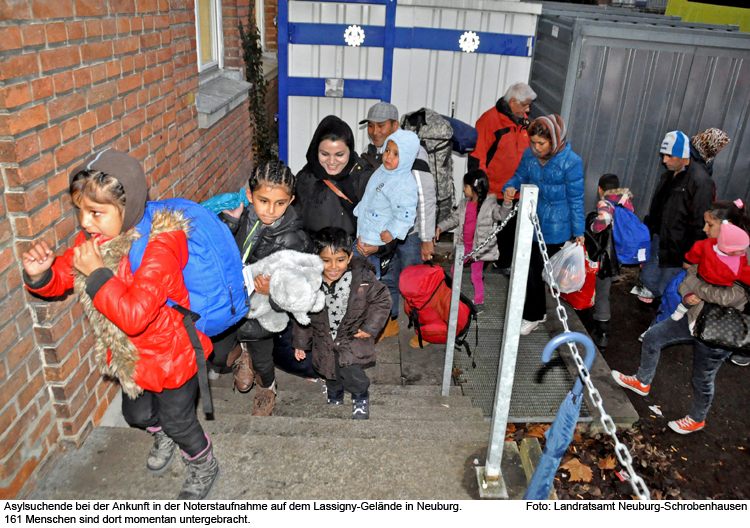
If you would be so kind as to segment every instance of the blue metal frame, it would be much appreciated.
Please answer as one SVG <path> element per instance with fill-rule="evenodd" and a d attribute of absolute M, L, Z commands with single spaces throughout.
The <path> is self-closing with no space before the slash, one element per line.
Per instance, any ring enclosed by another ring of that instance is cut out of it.
<path fill-rule="evenodd" d="M 458 30 L 414 27 L 414 28 L 395 27 L 397 0 L 296 0 L 306 1 L 386 5 L 385 26 L 361 26 L 366 36 L 363 47 L 382 47 L 384 51 L 381 81 L 344 79 L 344 97 L 376 99 L 387 102 L 391 100 L 393 57 L 393 48 L 459 51 L 458 42 L 464 31 Z M 289 44 L 329 45 L 346 46 L 343 36 L 348 24 L 288 23 L 288 0 L 279 0 L 278 6 L 279 106 L 279 155 L 282 160 L 288 161 L 288 96 L 325 97 L 325 78 L 289 77 Z M 476 32 L 479 38 L 480 46 L 475 53 L 531 57 L 535 38 L 529 36 L 483 32 Z M 294 87 L 289 83 L 294 80 Z"/>

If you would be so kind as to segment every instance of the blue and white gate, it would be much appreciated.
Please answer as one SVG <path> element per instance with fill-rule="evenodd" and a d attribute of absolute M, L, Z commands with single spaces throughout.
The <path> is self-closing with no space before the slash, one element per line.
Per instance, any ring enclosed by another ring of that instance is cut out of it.
<path fill-rule="evenodd" d="M 537 18 L 542 5 L 515 1 L 459 0 L 279 0 L 278 38 L 279 42 L 279 153 L 295 172 L 303 167 L 309 142 L 319 121 L 328 114 L 338 115 L 355 130 L 358 151 L 364 150 L 368 143 L 366 128 L 356 124 L 365 117 L 370 106 L 379 101 L 393 102 L 402 114 L 427 107 L 471 124 L 499 98 L 512 83 L 529 80 Z M 454 173 L 458 178 L 465 173 L 466 159 L 454 155 Z"/>

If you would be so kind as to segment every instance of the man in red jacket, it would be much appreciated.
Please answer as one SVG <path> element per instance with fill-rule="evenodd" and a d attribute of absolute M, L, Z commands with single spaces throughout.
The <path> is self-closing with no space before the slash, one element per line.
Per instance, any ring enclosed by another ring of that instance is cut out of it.
<path fill-rule="evenodd" d="M 468 170 L 483 169 L 490 180 L 490 192 L 502 197 L 502 189 L 505 184 L 514 174 L 520 162 L 523 152 L 530 145 L 527 130 L 530 121 L 527 116 L 530 106 L 537 96 L 527 83 L 517 83 L 512 85 L 494 107 L 485 112 L 476 122 L 478 136 L 476 148 L 468 157 Z M 496 267 L 506 271 L 510 267 L 515 229 L 515 220 L 508 223 L 497 239 L 501 258 L 496 262 Z"/>

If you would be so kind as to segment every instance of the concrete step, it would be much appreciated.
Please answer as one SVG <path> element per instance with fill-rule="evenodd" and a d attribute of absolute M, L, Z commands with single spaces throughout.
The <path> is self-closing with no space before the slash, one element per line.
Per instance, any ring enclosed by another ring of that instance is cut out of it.
<path fill-rule="evenodd" d="M 356 421 L 345 415 L 335 418 L 300 418 L 284 416 L 262 417 L 243 415 L 217 415 L 216 420 L 202 420 L 202 425 L 207 434 L 234 434 L 279 437 L 338 438 L 348 442 L 354 439 L 366 439 L 385 438 L 418 440 L 429 439 L 450 442 L 488 442 L 490 431 L 489 422 L 443 421 L 437 420 L 425 421 L 417 425 L 407 420 L 380 420 Z"/>
<path fill-rule="evenodd" d="M 370 406 L 397 407 L 405 406 L 418 407 L 435 407 L 440 406 L 452 408 L 463 408 L 472 407 L 470 398 L 462 396 L 452 396 L 444 397 L 437 395 L 412 394 L 408 389 L 394 392 L 390 390 L 381 390 L 380 387 L 371 386 L 370 401 Z M 279 389 L 277 394 L 276 405 L 311 405 L 318 406 L 327 402 L 327 393 L 319 392 L 315 393 L 292 391 Z M 254 391 L 245 394 L 234 392 L 230 388 L 216 387 L 211 389 L 211 395 L 215 405 L 220 402 L 232 405 L 252 405 L 252 399 Z M 350 395 L 346 394 L 344 398 L 345 404 L 350 404 L 351 400 Z"/>
<path fill-rule="evenodd" d="M 447 421 L 454 420 L 462 422 L 469 421 L 483 421 L 484 417 L 480 409 L 465 406 L 457 407 L 439 405 L 417 407 L 405 405 L 370 405 L 370 420 L 380 421 L 385 420 Z M 303 418 L 330 418 L 347 419 L 351 417 L 351 403 L 345 400 L 345 404 L 339 406 L 326 404 L 325 400 L 321 398 L 319 403 L 309 402 L 277 400 L 274 410 L 274 416 L 281 416 Z M 214 417 L 219 417 L 223 415 L 250 415 L 253 407 L 253 393 L 245 394 L 240 394 L 228 399 L 214 399 Z M 199 416 L 203 416 L 201 408 L 199 406 Z"/>
<path fill-rule="evenodd" d="M 479 497 L 475 473 L 476 465 L 483 464 L 487 442 L 450 442 L 413 438 L 379 438 L 365 439 L 293 437 L 277 437 L 270 441 L 268 436 L 225 434 L 216 433 L 212 437 L 221 474 L 209 498 L 251 500 L 382 500 L 393 499 L 448 500 L 475 499 Z M 45 500 L 76 499 L 122 500 L 127 499 L 170 499 L 177 496 L 186 475 L 182 462 L 176 460 L 164 474 L 155 477 L 145 470 L 145 462 L 152 438 L 142 431 L 134 429 L 95 427 L 82 448 L 66 451 L 39 482 L 30 499 Z M 515 443 L 508 443 L 503 460 L 503 473 L 512 498 L 520 498 L 526 485 Z M 146 512 L 130 512 L 135 516 Z"/>

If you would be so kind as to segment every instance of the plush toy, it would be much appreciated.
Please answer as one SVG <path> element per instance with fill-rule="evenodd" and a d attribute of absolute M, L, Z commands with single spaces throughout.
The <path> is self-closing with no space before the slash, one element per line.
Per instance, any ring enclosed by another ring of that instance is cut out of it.
<path fill-rule="evenodd" d="M 290 250 L 281 250 L 252 264 L 253 277 L 261 274 L 270 275 L 269 287 L 270 297 L 256 292 L 252 292 L 250 308 L 247 315 L 248 319 L 257 319 L 262 327 L 272 332 L 280 332 L 286 329 L 289 319 L 287 312 L 291 313 L 300 324 L 305 325 L 310 323 L 309 313 L 315 313 L 321 311 L 325 305 L 325 294 L 321 291 L 323 263 L 318 256 Z"/>

